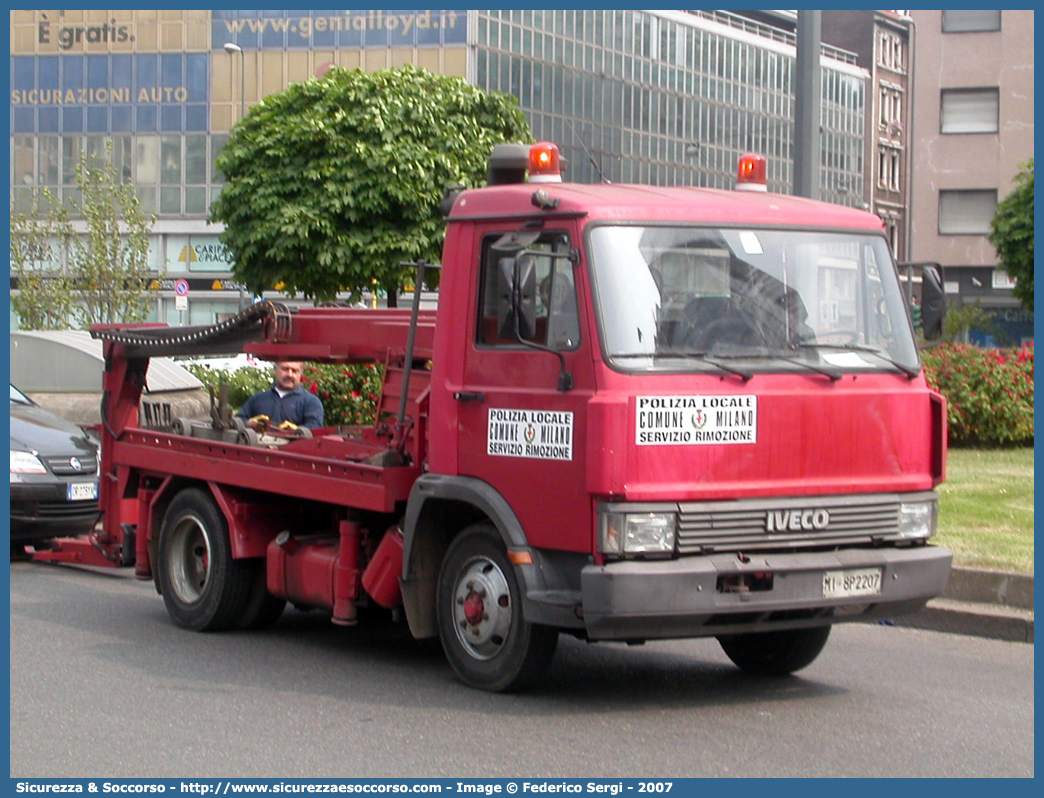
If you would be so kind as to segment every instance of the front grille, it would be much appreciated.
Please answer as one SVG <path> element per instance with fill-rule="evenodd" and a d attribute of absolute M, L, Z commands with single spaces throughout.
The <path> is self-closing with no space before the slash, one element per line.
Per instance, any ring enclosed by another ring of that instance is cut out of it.
<path fill-rule="evenodd" d="M 679 553 L 684 555 L 775 550 L 780 551 L 871 544 L 898 533 L 899 496 L 892 494 L 832 496 L 681 504 L 677 534 Z M 822 510 L 830 516 L 824 525 Z M 769 531 L 771 527 L 782 527 L 781 531 Z M 791 521 L 797 528 L 791 529 Z"/>
<path fill-rule="evenodd" d="M 85 453 L 72 455 L 50 456 L 43 458 L 48 468 L 56 475 L 87 475 L 94 474 L 98 468 L 95 455 Z M 74 468 L 71 464 L 71 459 L 76 459 L 80 464 L 80 469 Z"/>
<path fill-rule="evenodd" d="M 36 506 L 36 517 L 41 519 L 54 520 L 73 519 L 87 517 L 95 515 L 99 512 L 99 500 L 84 500 L 82 501 L 47 502 L 39 502 Z"/>

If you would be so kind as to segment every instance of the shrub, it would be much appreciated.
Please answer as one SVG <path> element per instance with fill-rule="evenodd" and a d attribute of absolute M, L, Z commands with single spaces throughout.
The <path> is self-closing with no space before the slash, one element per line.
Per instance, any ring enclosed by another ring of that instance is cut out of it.
<path fill-rule="evenodd" d="M 372 424 L 382 385 L 383 369 L 375 364 L 352 365 L 348 366 L 332 364 L 305 364 L 302 385 L 320 398 L 324 406 L 324 422 L 327 426 Z M 214 369 L 198 364 L 189 364 L 185 367 L 206 386 L 212 387 L 216 397 L 222 380 L 228 385 L 228 402 L 234 413 L 253 393 L 271 386 L 273 378 L 271 368 L 245 367 L 234 370 Z"/>
<path fill-rule="evenodd" d="M 944 395 L 948 403 L 949 434 L 951 443 L 958 446 L 1011 446 L 1032 444 L 1034 437 L 1034 350 L 1031 342 L 1015 349 L 992 349 L 951 342 L 922 352 L 928 382 L 931 387 Z"/>
<path fill-rule="evenodd" d="M 347 366 L 332 364 L 309 364 L 304 367 L 303 386 L 320 397 L 324 406 L 324 423 L 329 426 L 344 425 L 368 425 L 374 423 L 377 404 L 379 400 L 383 381 L 383 368 L 374 364 L 351 365 Z"/>
<path fill-rule="evenodd" d="M 251 395 L 271 385 L 273 377 L 271 368 L 250 366 L 233 370 L 212 368 L 196 363 L 182 364 L 191 373 L 203 382 L 206 387 L 212 388 L 216 397 L 222 380 L 228 385 L 228 402 L 233 411 L 239 408 Z"/>

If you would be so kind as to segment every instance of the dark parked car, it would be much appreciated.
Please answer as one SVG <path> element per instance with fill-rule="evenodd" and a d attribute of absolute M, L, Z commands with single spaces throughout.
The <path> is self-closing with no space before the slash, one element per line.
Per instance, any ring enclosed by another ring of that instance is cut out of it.
<path fill-rule="evenodd" d="M 11 510 L 10 541 L 12 554 L 20 553 L 25 545 L 37 545 L 55 537 L 74 536 L 89 532 L 99 517 L 97 449 L 83 429 L 40 407 L 11 385 L 10 390 L 10 496 Z"/>

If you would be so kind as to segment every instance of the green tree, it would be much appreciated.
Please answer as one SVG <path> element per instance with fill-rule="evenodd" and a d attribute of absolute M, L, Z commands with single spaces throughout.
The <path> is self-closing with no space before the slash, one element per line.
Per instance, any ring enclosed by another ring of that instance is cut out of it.
<path fill-rule="evenodd" d="M 18 315 L 21 328 L 29 330 L 47 330 L 66 329 L 70 326 L 74 301 L 72 282 L 61 267 L 62 253 L 66 248 L 72 232 L 67 213 L 47 189 L 43 188 L 39 194 L 34 194 L 31 206 L 23 213 L 12 212 L 10 219 L 10 245 L 11 273 L 16 279 L 19 291 L 11 295 L 12 306 Z"/>
<path fill-rule="evenodd" d="M 1012 278 L 1017 281 L 1014 291 L 1015 296 L 1027 310 L 1033 311 L 1034 274 L 1033 269 L 1034 255 L 1034 163 L 1033 158 L 1020 166 L 1020 171 L 1015 180 L 1016 186 L 997 206 L 996 212 L 991 224 L 989 239 L 995 248 L 1001 264 Z"/>
<path fill-rule="evenodd" d="M 62 329 L 73 325 L 86 328 L 94 324 L 144 321 L 152 301 L 148 288 L 152 278 L 148 265 L 148 234 L 155 217 L 143 214 L 132 183 L 122 181 L 112 162 L 111 147 L 103 158 L 82 153 L 76 167 L 76 192 L 68 192 L 65 205 L 44 188 L 25 213 L 11 213 L 11 250 L 12 272 L 18 280 L 19 294 L 11 299 L 23 329 Z M 82 220 L 82 231 L 74 230 L 73 218 Z"/>
<path fill-rule="evenodd" d="M 997 338 L 1004 337 L 1001 329 L 996 323 L 992 314 L 981 306 L 981 302 L 977 299 L 974 304 L 962 305 L 954 305 L 948 308 L 945 315 L 943 325 L 943 337 L 944 341 L 968 343 L 971 330 L 976 330 L 986 335 L 991 335 Z"/>
<path fill-rule="evenodd" d="M 531 131 L 513 96 L 483 92 L 459 78 L 440 76 L 411 66 L 371 73 L 333 68 L 322 79 L 312 79 L 267 97 L 236 125 L 216 164 L 228 181 L 211 209 L 211 220 L 227 225 L 221 239 L 235 257 L 234 274 L 256 294 L 279 285 L 282 290 L 320 300 L 332 300 L 341 290 L 357 295 L 377 282 L 393 302 L 399 286 L 409 281 L 413 271 L 399 266 L 404 261 L 439 260 L 445 225 L 439 206 L 447 185 L 481 185 L 487 173 L 487 158 L 496 143 L 531 140 Z"/>

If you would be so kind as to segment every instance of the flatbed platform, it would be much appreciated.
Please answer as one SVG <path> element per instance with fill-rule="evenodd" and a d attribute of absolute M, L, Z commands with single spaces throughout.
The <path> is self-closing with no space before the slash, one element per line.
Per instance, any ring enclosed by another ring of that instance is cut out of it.
<path fill-rule="evenodd" d="M 379 465 L 362 461 L 381 450 L 341 435 L 332 434 L 291 441 L 277 448 L 263 448 L 142 429 L 126 429 L 114 443 L 113 462 L 136 469 L 143 475 L 184 477 L 275 494 L 379 512 L 393 512 L 397 503 L 407 500 L 411 487 L 421 473 L 421 467 L 409 465 Z"/>

